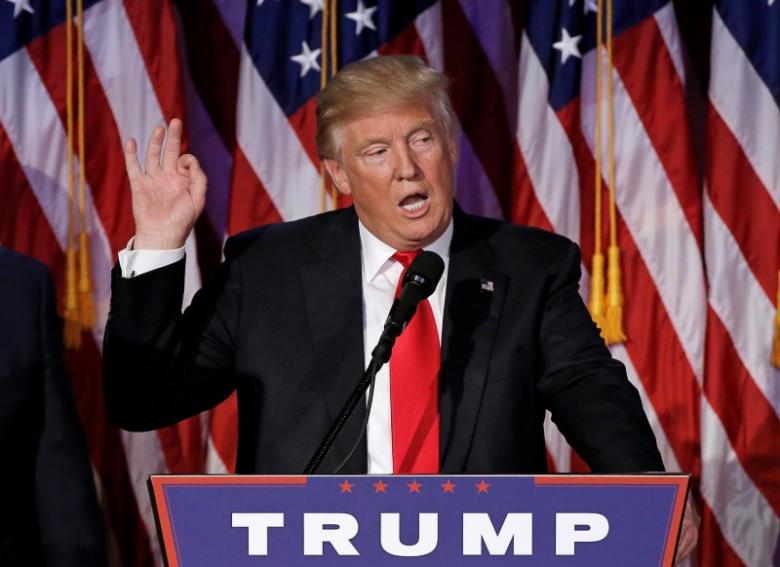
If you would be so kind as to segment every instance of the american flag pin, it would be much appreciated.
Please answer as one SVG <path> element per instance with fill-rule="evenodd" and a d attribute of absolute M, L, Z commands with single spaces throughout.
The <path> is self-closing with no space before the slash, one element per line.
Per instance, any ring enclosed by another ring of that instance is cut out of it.
<path fill-rule="evenodd" d="M 482 279 L 481 280 L 481 291 L 490 293 L 494 292 L 494 282 L 490 280 Z"/>

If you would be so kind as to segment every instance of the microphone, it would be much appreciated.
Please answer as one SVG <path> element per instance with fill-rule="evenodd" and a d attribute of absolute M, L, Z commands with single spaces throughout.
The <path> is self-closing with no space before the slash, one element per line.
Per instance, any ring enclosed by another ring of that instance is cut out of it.
<path fill-rule="evenodd" d="M 416 311 L 417 305 L 433 293 L 444 271 L 444 262 L 438 254 L 430 251 L 422 251 L 415 258 L 407 269 L 403 279 L 401 291 L 398 298 L 393 303 L 377 345 L 372 352 L 372 362 L 380 366 L 389 360 L 394 343 Z"/>

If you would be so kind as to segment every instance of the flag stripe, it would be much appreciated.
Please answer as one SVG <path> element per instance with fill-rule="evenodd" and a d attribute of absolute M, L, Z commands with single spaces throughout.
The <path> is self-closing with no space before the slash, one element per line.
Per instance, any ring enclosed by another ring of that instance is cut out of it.
<path fill-rule="evenodd" d="M 580 241 L 580 201 L 579 188 L 581 180 L 578 173 L 571 143 L 561 120 L 547 103 L 548 84 L 546 75 L 526 36 L 523 32 L 520 51 L 517 121 L 516 137 L 528 175 L 536 196 L 551 226 L 574 241 Z M 515 222 L 526 220 L 521 217 L 513 216 Z M 515 194 L 520 193 L 516 187 Z"/>
<path fill-rule="evenodd" d="M 444 54 L 445 70 L 452 81 L 451 98 L 465 135 L 469 137 L 472 147 L 478 156 L 498 198 L 505 218 L 510 218 L 512 209 L 512 186 L 514 137 L 511 132 L 505 110 L 506 106 L 500 86 L 480 45 L 457 0 L 442 0 L 443 25 L 445 33 Z M 473 112 L 476 108 L 489 109 L 489 112 Z M 478 83 L 481 89 L 471 88 Z"/>
<path fill-rule="evenodd" d="M 259 225 L 282 221 L 282 218 L 261 182 L 256 175 L 240 148 L 237 148 L 233 164 L 233 187 L 231 194 L 228 234 L 232 235 Z"/>
<path fill-rule="evenodd" d="M 134 231 L 132 217 L 128 214 L 116 214 L 121 210 L 129 211 L 131 206 L 129 183 L 124 172 L 124 159 L 121 142 L 111 110 L 99 82 L 89 52 L 84 52 L 85 100 L 89 102 L 89 112 L 85 113 L 86 148 L 85 175 L 90 187 L 95 189 L 92 193 L 97 211 L 111 243 L 112 256 L 125 246 Z M 65 41 L 65 30 L 63 24 L 28 45 L 29 55 L 47 89 L 49 96 L 55 107 L 64 130 L 67 123 L 66 86 L 62 78 L 62 70 L 66 65 L 64 45 Z M 77 139 L 74 135 L 74 151 L 78 151 Z"/>
<path fill-rule="evenodd" d="M 177 42 L 177 32 L 170 0 L 124 0 L 124 8 L 129 23 L 132 29 L 159 107 L 166 120 L 184 116 L 184 96 L 182 84 L 179 78 L 179 58 Z M 103 0 L 111 2 L 116 0 Z"/>
<path fill-rule="evenodd" d="M 667 104 L 661 107 L 657 101 L 685 101 L 683 86 L 667 45 L 655 18 L 647 18 L 618 37 L 614 41 L 614 63 L 638 116 L 680 204 L 684 215 L 701 251 L 703 247 L 702 210 L 697 178 L 691 151 L 692 147 L 687 128 L 681 126 L 687 123 L 684 104 Z M 644 53 L 644 57 L 635 57 L 636 52 Z"/>
<path fill-rule="evenodd" d="M 268 88 L 257 73 L 245 46 L 243 48 L 239 89 L 237 131 L 238 142 L 255 175 L 262 183 L 281 218 L 290 220 L 312 215 L 320 211 L 320 179 L 319 174 L 301 144 L 299 139 L 293 132 L 285 115 Z M 238 185 L 234 183 L 234 191 Z"/>
<path fill-rule="evenodd" d="M 780 415 L 780 385 L 778 381 L 778 371 L 769 365 L 771 338 L 773 330 L 774 306 L 758 284 L 740 252 L 731 234 L 719 215 L 715 212 L 709 199 L 705 197 L 705 215 L 706 239 L 709 244 L 706 250 L 706 259 L 710 276 L 709 303 L 727 330 L 732 344 L 756 385 L 767 399 L 758 406 L 744 406 L 762 412 L 769 403 L 768 412 Z M 740 294 L 733 294 L 733 289 L 740 289 Z"/>
<path fill-rule="evenodd" d="M 240 54 L 237 44 L 232 41 L 231 35 L 216 4 L 211 0 L 205 0 L 193 3 L 180 0 L 177 3 L 179 7 L 178 13 L 182 22 L 183 40 L 186 50 L 188 71 L 198 95 L 225 147 L 232 152 L 236 142 L 236 106 L 239 77 Z"/>
<path fill-rule="evenodd" d="M 710 76 L 709 99 L 741 146 L 762 184 L 769 193 L 777 208 L 780 208 L 780 164 L 776 150 L 780 145 L 780 110 L 766 84 L 762 81 L 738 44 L 725 26 L 718 10 L 714 10 L 712 20 L 712 49 L 711 60 L 715 62 Z"/>
<path fill-rule="evenodd" d="M 732 130 L 725 124 L 715 108 L 709 106 L 709 133 L 710 151 L 713 158 L 708 162 L 707 191 L 714 207 L 728 227 L 756 279 L 771 302 L 777 293 L 778 243 L 780 236 L 780 212 L 756 174 L 754 168 L 744 152 L 744 148 L 735 137 Z M 738 192 L 733 187 L 739 187 Z"/>

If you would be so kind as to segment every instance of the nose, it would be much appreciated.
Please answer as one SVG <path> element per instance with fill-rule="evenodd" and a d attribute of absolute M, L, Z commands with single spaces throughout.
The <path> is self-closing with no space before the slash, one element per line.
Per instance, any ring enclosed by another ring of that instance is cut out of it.
<path fill-rule="evenodd" d="M 419 169 L 416 164 L 414 154 L 407 144 L 398 144 L 398 147 L 394 149 L 393 153 L 395 158 L 394 169 L 395 177 L 397 181 L 409 180 L 413 180 L 419 175 Z"/>

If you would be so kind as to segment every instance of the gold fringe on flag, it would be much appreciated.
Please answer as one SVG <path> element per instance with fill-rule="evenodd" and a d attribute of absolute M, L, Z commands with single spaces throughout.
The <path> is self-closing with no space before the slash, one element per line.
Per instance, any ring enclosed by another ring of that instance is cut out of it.
<path fill-rule="evenodd" d="M 595 135 L 595 211 L 594 228 L 595 232 L 589 307 L 592 318 L 599 328 L 606 343 L 613 344 L 625 341 L 626 337 L 622 327 L 623 313 L 623 300 L 620 252 L 617 241 L 615 190 L 613 83 L 612 72 L 613 65 L 612 50 L 612 0 L 606 0 L 606 26 L 604 20 L 603 0 L 598 0 L 597 7 L 596 86 Z M 608 148 L 609 228 L 610 237 L 605 295 L 604 260 L 602 249 L 602 169 L 601 165 L 602 135 L 603 63 L 603 27 L 606 27 L 606 53 L 607 57 L 606 74 L 607 78 Z"/>
<path fill-rule="evenodd" d="M 78 23 L 77 46 L 78 81 L 78 115 L 79 169 L 79 225 L 80 229 L 79 240 L 79 286 L 78 284 L 80 321 L 82 329 L 87 330 L 91 329 L 95 324 L 94 305 L 90 268 L 89 245 L 89 237 L 87 229 L 85 201 L 85 105 L 84 48 L 84 41 L 83 32 L 84 28 L 83 7 L 83 0 L 77 0 L 77 19 Z"/>
<path fill-rule="evenodd" d="M 66 283 L 64 320 L 65 318 L 64 341 L 67 348 L 78 348 L 81 344 L 81 328 L 77 297 L 77 271 L 74 236 L 74 160 L 73 137 L 73 60 L 72 45 L 73 11 L 72 0 L 66 0 L 66 111 L 67 133 L 67 164 L 68 178 L 67 182 L 68 200 L 68 219 L 66 261 Z"/>
<path fill-rule="evenodd" d="M 94 301 L 91 281 L 89 251 L 89 239 L 86 220 L 85 197 L 85 88 L 83 42 L 83 0 L 77 0 L 77 42 L 78 140 L 79 169 L 78 192 L 78 225 L 79 229 L 78 260 L 76 254 L 75 172 L 73 78 L 74 57 L 73 52 L 73 0 L 66 0 L 66 98 L 68 194 L 68 223 L 66 261 L 65 323 L 64 341 L 67 348 L 80 348 L 83 330 L 92 328 L 94 324 Z"/>
<path fill-rule="evenodd" d="M 601 51 L 603 41 L 602 37 L 603 21 L 602 0 L 598 0 L 597 9 L 596 77 L 595 139 L 594 220 L 594 251 L 591 268 L 591 280 L 588 305 L 589 311 L 594 322 L 603 333 L 605 318 L 605 284 L 604 257 L 602 251 L 602 183 L 601 160 L 601 141 L 602 135 L 601 128 L 602 74 L 603 76 Z"/>
<path fill-rule="evenodd" d="M 607 0 L 607 16 L 606 20 L 607 36 L 607 76 L 608 148 L 609 199 L 610 229 L 610 245 L 608 251 L 607 286 L 607 293 L 605 323 L 603 328 L 603 335 L 607 344 L 613 344 L 622 342 L 626 340 L 622 325 L 623 317 L 623 295 L 621 283 L 621 273 L 620 252 L 617 241 L 615 190 L 616 192 L 615 171 L 614 112 L 612 38 L 613 6 L 613 0 Z"/>
<path fill-rule="evenodd" d="M 777 296 L 776 313 L 774 329 L 774 335 L 771 358 L 771 364 L 780 369 L 780 270 L 778 270 L 778 287 Z"/>
<path fill-rule="evenodd" d="M 329 78 L 336 74 L 338 67 L 338 42 L 337 25 L 338 7 L 337 0 L 325 0 L 323 4 L 321 34 L 322 41 L 321 62 L 322 60 L 320 90 L 324 89 L 327 85 Z M 322 162 L 320 166 L 321 188 L 321 212 L 325 212 L 327 208 L 328 183 L 326 173 Z M 335 186 L 331 184 L 331 197 L 334 210 L 338 207 L 338 193 Z"/>

